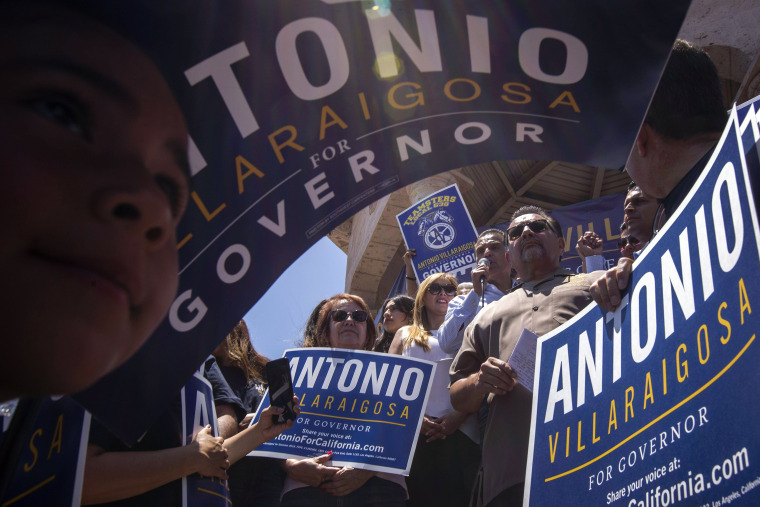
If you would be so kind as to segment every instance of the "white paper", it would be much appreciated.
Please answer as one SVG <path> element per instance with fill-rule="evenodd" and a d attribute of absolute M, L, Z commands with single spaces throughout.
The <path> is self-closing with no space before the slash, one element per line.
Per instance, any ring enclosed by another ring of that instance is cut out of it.
<path fill-rule="evenodd" d="M 525 328 L 521 334 L 508 362 L 517 375 L 517 381 L 527 389 L 532 392 L 534 381 L 534 375 L 536 355 L 536 348 L 538 335 Z"/>

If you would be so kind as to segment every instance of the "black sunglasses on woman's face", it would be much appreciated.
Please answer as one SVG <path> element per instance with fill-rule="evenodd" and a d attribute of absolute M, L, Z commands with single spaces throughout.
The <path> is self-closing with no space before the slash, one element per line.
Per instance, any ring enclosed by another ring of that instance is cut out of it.
<path fill-rule="evenodd" d="M 456 285 L 450 284 L 443 286 L 440 284 L 434 282 L 427 287 L 427 291 L 432 295 L 438 296 L 444 290 L 445 294 L 451 296 L 456 295 L 457 290 Z"/>
<path fill-rule="evenodd" d="M 365 322 L 368 317 L 368 313 L 362 310 L 358 310 L 350 312 L 347 312 L 343 310 L 334 310 L 329 313 L 331 319 L 336 322 L 342 322 L 348 319 L 349 315 L 354 322 Z"/>

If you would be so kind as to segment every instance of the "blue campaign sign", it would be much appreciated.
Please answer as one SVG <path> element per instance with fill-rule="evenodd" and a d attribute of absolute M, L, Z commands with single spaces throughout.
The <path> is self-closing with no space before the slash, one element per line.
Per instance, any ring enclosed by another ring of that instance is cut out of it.
<path fill-rule="evenodd" d="M 463 273 L 475 265 L 474 244 L 477 238 L 476 230 L 457 185 L 451 185 L 428 196 L 396 216 L 403 238 L 408 249 L 416 249 L 413 265 L 417 280 L 421 281 L 435 273 Z"/>
<path fill-rule="evenodd" d="M 431 175 L 464 166 L 498 160 L 560 160 L 603 167 L 620 167 L 625 161 L 690 0 L 644 0 L 610 3 L 605 0 L 506 2 L 483 1 L 393 0 L 387 9 L 375 9 L 365 0 L 183 0 L 111 2 L 87 0 L 71 2 L 132 40 L 156 62 L 186 115 L 190 139 L 189 162 L 193 189 L 177 234 L 180 265 L 179 290 L 165 321 L 130 361 L 76 398 L 124 441 L 135 441 L 209 353 L 289 265 L 322 236 L 382 196 Z"/>
<path fill-rule="evenodd" d="M 218 423 L 215 409 L 212 385 L 197 371 L 181 390 L 182 416 L 183 446 L 191 443 L 195 435 L 207 425 L 211 425 L 214 437 L 219 435 Z M 227 481 L 211 477 L 205 477 L 198 474 L 194 474 L 182 478 L 183 507 L 203 506 L 208 507 L 214 506 L 227 507 L 232 504 L 230 499 Z"/>
<path fill-rule="evenodd" d="M 619 225 L 623 222 L 625 193 L 621 193 L 602 197 L 573 205 L 559 208 L 552 210 L 552 216 L 558 220 L 562 227 L 565 241 L 565 248 L 561 263 L 562 267 L 578 273 L 582 272 L 582 262 L 575 249 L 576 244 L 580 236 L 587 231 L 595 232 L 603 240 L 603 255 L 606 269 L 616 265 L 620 255 L 617 241 L 620 237 Z"/>
<path fill-rule="evenodd" d="M 77 506 L 81 505 L 81 492 L 90 422 L 90 414 L 68 396 L 56 399 L 48 397 L 42 400 L 39 411 L 20 458 L 15 473 L 4 498 L 0 498 L 0 506 L 33 507 L 44 505 Z M 7 417 L 2 417 L 5 432 Z M 3 435 L 3 438 L 14 438 L 14 435 Z"/>
<path fill-rule="evenodd" d="M 756 157 L 749 168 L 744 153 L 753 152 L 760 137 L 755 111 L 744 112 L 740 124 L 735 109 L 709 164 L 683 204 L 635 264 L 629 290 L 619 310 L 606 314 L 593 304 L 565 326 L 540 339 L 537 352 L 526 501 L 538 505 L 560 505 L 575 497 L 585 505 L 622 505 L 632 507 L 682 505 L 715 505 L 740 500 L 742 505 L 760 504 L 760 438 L 755 430 L 760 416 L 760 403 L 755 388 L 760 382 L 760 351 L 756 338 L 760 314 L 756 309 L 760 298 L 760 233 L 749 176 L 759 171 Z"/>
<path fill-rule="evenodd" d="M 398 474 L 408 475 L 424 413 L 435 368 L 432 362 L 390 354 L 327 348 L 288 349 L 284 355 L 289 359 L 295 394 L 299 397 L 301 411 L 294 427 L 254 450 L 251 455 L 283 458 L 298 457 L 312 457 L 333 452 L 331 464 Z M 262 410 L 269 406 L 268 395 L 261 404 L 253 421 L 257 421 Z"/>

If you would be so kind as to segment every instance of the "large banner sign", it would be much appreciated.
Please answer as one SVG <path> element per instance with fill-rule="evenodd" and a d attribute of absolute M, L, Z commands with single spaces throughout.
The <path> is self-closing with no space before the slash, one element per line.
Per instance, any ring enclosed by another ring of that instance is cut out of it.
<path fill-rule="evenodd" d="M 428 196 L 396 216 L 407 249 L 416 249 L 413 265 L 417 280 L 421 281 L 435 273 L 464 273 L 475 266 L 474 245 L 477 238 L 476 230 L 457 185 L 452 185 Z"/>
<path fill-rule="evenodd" d="M 186 114 L 190 138 L 190 168 L 194 190 L 179 230 L 180 288 L 168 316 L 153 338 L 123 367 L 77 398 L 124 440 L 135 440 L 181 387 L 195 368 L 290 264 L 314 242 L 361 209 L 390 192 L 435 173 L 473 164 L 506 159 L 561 160 L 603 167 L 619 167 L 624 163 L 690 1 L 627 0 L 611 4 L 604 0 L 508 2 L 481 1 L 395 0 L 388 2 L 357 0 L 138 0 L 114 2 L 91 1 L 92 12 L 142 47 L 157 63 Z M 172 357 L 172 368 L 167 368 L 165 358 Z"/>
<path fill-rule="evenodd" d="M 408 475 L 424 413 L 436 364 L 427 361 L 389 354 L 326 348 L 287 349 L 284 355 L 289 358 L 295 393 L 300 399 L 300 414 L 293 428 L 257 448 L 251 455 L 283 458 L 302 457 L 307 458 L 333 452 L 331 465 L 344 466 Z M 253 422 L 257 421 L 262 410 L 269 406 L 268 395 L 260 405 Z"/>
<path fill-rule="evenodd" d="M 582 262 L 575 249 L 578 239 L 587 231 L 595 232 L 603 241 L 604 269 L 608 269 L 616 265 L 620 255 L 620 251 L 617 245 L 620 235 L 619 225 L 623 222 L 625 193 L 619 193 L 552 210 L 552 216 L 557 219 L 563 228 L 565 243 L 565 248 L 561 263 L 562 267 L 578 273 L 582 272 Z"/>
<path fill-rule="evenodd" d="M 760 409 L 756 386 L 760 385 L 760 349 L 756 339 L 760 314 L 757 309 L 760 298 L 760 234 L 745 152 L 752 154 L 754 174 L 759 170 L 755 145 L 760 138 L 757 115 L 753 109 L 743 112 L 741 124 L 735 109 L 711 160 L 685 202 L 635 264 L 629 290 L 617 312 L 604 313 L 594 304 L 565 326 L 541 338 L 537 352 L 526 505 L 560 505 L 570 498 L 582 499 L 583 505 L 618 505 L 632 507 L 666 507 L 670 505 L 721 505 L 740 499 L 743 506 L 760 504 L 760 438 L 757 432 Z"/>

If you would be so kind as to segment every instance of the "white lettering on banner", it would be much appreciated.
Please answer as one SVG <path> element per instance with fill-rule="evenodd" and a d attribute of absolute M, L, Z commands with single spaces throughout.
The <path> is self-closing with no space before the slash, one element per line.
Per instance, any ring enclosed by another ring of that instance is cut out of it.
<path fill-rule="evenodd" d="M 680 268 L 676 267 L 671 250 L 665 250 L 660 259 L 661 306 L 658 306 L 658 279 L 653 271 L 644 272 L 636 281 L 630 294 L 630 303 L 626 294 L 618 310 L 606 314 L 605 321 L 613 321 L 612 384 L 621 378 L 622 330 L 622 309 L 630 304 L 630 340 L 628 344 L 632 360 L 640 364 L 650 357 L 660 332 L 665 340 L 675 331 L 673 293 L 685 319 L 691 318 L 696 313 L 690 243 L 688 239 L 690 225 L 686 223 L 678 235 L 677 253 L 680 259 Z M 734 165 L 729 161 L 721 169 L 711 195 L 712 229 L 708 231 L 704 205 L 699 207 L 693 217 L 696 235 L 700 240 L 697 246 L 704 302 L 714 293 L 713 276 L 713 265 L 708 244 L 711 240 L 716 246 L 718 261 L 721 270 L 728 273 L 737 265 L 744 245 L 744 222 L 738 185 Z M 586 330 L 579 335 L 577 407 L 585 403 L 585 372 L 588 371 L 595 397 L 602 392 L 602 363 L 604 359 L 603 348 L 607 342 L 602 339 L 602 318 L 596 322 L 596 347 L 592 355 Z M 564 344 L 555 351 L 553 374 L 548 394 L 544 423 L 552 422 L 556 404 L 562 402 L 565 415 L 574 408 L 570 389 L 571 373 L 568 345 Z M 657 311 L 663 312 L 663 330 L 658 329 Z M 727 203 L 730 217 L 724 216 L 724 207 Z M 729 237 L 733 237 L 733 244 L 729 245 Z"/>
<path fill-rule="evenodd" d="M 294 380 L 294 388 L 298 389 L 302 387 L 313 388 L 318 384 L 324 374 L 320 389 L 325 390 L 335 388 L 342 392 L 351 392 L 359 385 L 359 394 L 365 394 L 370 388 L 373 395 L 382 395 L 386 397 L 399 396 L 403 399 L 408 401 L 416 399 L 420 396 L 424 378 L 422 370 L 416 367 L 408 367 L 404 368 L 400 365 L 394 365 L 388 376 L 389 364 L 382 364 L 378 371 L 379 362 L 363 359 L 351 359 L 347 362 L 344 358 L 324 357 L 319 357 L 314 365 L 314 357 L 298 357 L 290 358 L 291 375 Z M 340 370 L 335 383 L 332 382 L 335 377 L 336 370 Z M 323 367 L 326 364 L 330 364 L 326 372 Z"/>
<path fill-rule="evenodd" d="M 308 181 L 304 186 L 311 201 L 313 208 L 316 210 L 328 201 L 335 197 L 335 193 L 329 190 L 329 184 L 325 182 L 321 183 L 326 179 L 326 175 L 323 171 Z"/>
<path fill-rule="evenodd" d="M 217 274 L 220 280 L 228 284 L 235 283 L 244 277 L 251 265 L 251 256 L 249 251 L 244 245 L 238 244 L 233 244 L 222 252 L 217 262 Z M 240 257 L 242 262 L 236 273 L 230 273 L 227 269 L 227 261 L 232 255 L 236 255 Z"/>
<path fill-rule="evenodd" d="M 695 306 L 688 238 L 687 230 L 683 230 L 679 237 L 679 248 L 681 252 L 681 270 L 684 279 L 681 279 L 670 252 L 666 251 L 662 257 L 661 266 L 663 285 L 663 308 L 665 338 L 669 337 L 674 331 L 673 308 L 672 297 L 674 290 L 686 320 L 695 312 Z"/>
<path fill-rule="evenodd" d="M 232 70 L 231 65 L 248 57 L 249 52 L 244 42 L 240 42 L 206 59 L 185 71 L 185 75 L 190 85 L 194 86 L 207 78 L 211 77 L 238 129 L 242 138 L 244 138 L 258 130 L 259 126 L 249 105 L 243 91 Z"/>
<path fill-rule="evenodd" d="M 179 310 L 183 303 L 193 298 L 192 294 L 192 290 L 188 289 L 178 296 L 172 304 L 168 315 L 170 324 L 177 332 L 186 332 L 191 330 L 201 321 L 208 311 L 208 308 L 199 297 L 195 297 L 187 307 L 188 311 L 194 313 L 194 317 L 189 321 L 183 321 L 179 316 Z"/>
<path fill-rule="evenodd" d="M 541 143 L 543 142 L 539 136 L 543 133 L 544 129 L 540 125 L 523 123 L 517 123 L 516 142 L 525 142 L 525 138 L 528 137 L 532 142 L 537 143 Z"/>
<path fill-rule="evenodd" d="M 488 26 L 488 19 L 483 17 L 467 15 L 466 18 L 471 66 L 471 72 L 491 74 L 490 55 L 490 50 Z"/>
<path fill-rule="evenodd" d="M 374 153 L 370 150 L 365 150 L 355 155 L 349 157 L 349 162 L 354 178 L 357 183 L 361 182 L 363 179 L 362 170 L 370 174 L 376 174 L 380 170 L 372 165 L 374 159 Z"/>
<path fill-rule="evenodd" d="M 418 154 L 427 154 L 432 152 L 429 131 L 426 129 L 420 132 L 421 141 L 419 144 L 409 136 L 405 135 L 399 136 L 396 140 L 401 161 L 407 161 L 409 158 L 407 147 L 412 147 Z"/>
<path fill-rule="evenodd" d="M 306 101 L 322 99 L 340 90 L 349 79 L 349 60 L 345 45 L 338 29 L 330 22 L 321 18 L 312 17 L 298 20 L 288 24 L 281 29 L 276 38 L 276 52 L 281 71 L 291 91 L 297 97 Z M 309 81 L 305 73 L 297 51 L 296 38 L 305 32 L 311 32 L 316 34 L 323 48 L 329 70 L 329 80 L 321 86 L 313 86 Z"/>
<path fill-rule="evenodd" d="M 518 55 L 521 68 L 529 76 L 540 81 L 557 84 L 571 84 L 576 83 L 584 77 L 588 64 L 588 50 L 582 41 L 576 37 L 561 31 L 545 28 L 532 28 L 525 31 L 520 38 L 518 50 Z M 565 45 L 567 55 L 564 70 L 560 75 L 551 75 L 544 72 L 540 67 L 540 50 L 542 42 L 547 39 L 558 40 Z"/>
<path fill-rule="evenodd" d="M 285 200 L 280 200 L 277 204 L 277 222 L 272 221 L 271 219 L 265 216 L 261 216 L 257 221 L 258 223 L 266 228 L 280 237 L 284 236 L 286 232 L 285 215 Z"/>
<path fill-rule="evenodd" d="M 372 382 L 372 393 L 375 395 L 379 395 L 381 391 L 383 382 L 389 365 L 384 363 L 379 374 L 377 372 L 376 363 L 372 362 L 368 364 L 366 373 L 359 393 L 366 394 L 369 383 Z"/>
<path fill-rule="evenodd" d="M 399 391 L 401 398 L 408 401 L 416 399 L 419 396 L 424 376 L 423 372 L 418 368 L 410 368 L 405 371 Z M 416 376 L 410 392 L 408 388 L 409 388 L 412 375 Z"/>
<path fill-rule="evenodd" d="M 313 357 L 306 357 L 300 375 L 295 383 L 296 387 L 301 387 L 306 376 L 306 386 L 310 389 L 314 387 L 316 380 L 317 382 L 318 375 L 325 358 L 321 356 L 318 360 L 316 369 L 313 364 Z M 299 363 L 297 362 L 291 363 L 292 377 L 295 378 L 295 366 Z"/>
<path fill-rule="evenodd" d="M 491 130 L 489 126 L 479 122 L 470 122 L 459 125 L 454 133 L 454 137 L 457 142 L 463 145 L 471 145 L 478 144 L 490 138 L 491 134 Z M 468 129 L 475 129 L 480 131 L 480 135 L 471 138 L 465 137 L 465 131 Z"/>
<path fill-rule="evenodd" d="M 656 315 L 657 311 L 656 294 L 656 281 L 653 272 L 646 272 L 638 281 L 633 290 L 631 297 L 631 355 L 634 361 L 638 363 L 642 362 L 647 358 L 654 346 L 657 333 L 657 320 Z M 641 344 L 641 311 L 642 307 L 646 309 L 644 321 L 646 328 L 646 341 L 644 345 Z M 641 305 L 641 293 L 644 288 L 646 293 L 645 305 Z"/>
<path fill-rule="evenodd" d="M 325 18 L 308 17 L 294 21 L 281 28 L 276 37 L 275 49 L 276 57 L 284 78 L 292 94 L 306 102 L 325 98 L 341 90 L 350 77 L 350 60 L 345 43 L 338 28 Z M 443 72 L 443 66 L 434 10 L 416 9 L 415 16 L 419 47 L 392 12 L 387 16 L 378 16 L 371 10 L 365 11 L 375 58 L 362 58 L 370 64 L 376 63 L 380 78 L 398 77 L 400 70 L 400 60 L 394 52 L 394 43 L 420 72 Z M 569 33 L 542 27 L 526 29 L 520 36 L 517 49 L 518 63 L 527 76 L 545 83 L 567 85 L 576 83 L 584 78 L 588 68 L 588 50 L 582 41 Z M 245 43 L 241 41 L 187 69 L 184 74 L 193 87 L 210 76 L 243 139 L 260 129 L 244 93 L 243 88 L 232 70 L 232 64 L 248 59 L 249 53 Z M 490 44 L 488 38 L 488 19 L 467 14 L 465 21 L 467 29 L 472 73 L 491 73 Z M 328 68 L 322 73 L 329 76 L 328 82 L 318 86 L 312 85 L 301 63 L 296 42 L 298 36 L 306 32 L 315 34 L 323 48 Z M 559 75 L 548 74 L 540 66 L 540 51 L 542 43 L 548 39 L 557 40 L 565 46 L 565 67 Z M 205 166 L 204 157 L 195 147 L 192 167 L 194 175 Z M 522 140 L 527 134 L 535 142 L 542 129 L 534 130 L 518 129 L 518 139 Z"/>
<path fill-rule="evenodd" d="M 438 38 L 438 34 L 433 11 L 417 9 L 415 14 L 420 42 L 419 48 L 394 15 L 378 17 L 370 10 L 366 11 L 370 33 L 377 60 L 379 74 L 381 78 L 390 78 L 399 75 L 399 67 L 394 50 L 391 35 L 398 45 L 421 72 L 439 72 L 443 70 Z"/>
<path fill-rule="evenodd" d="M 728 272 L 735 266 L 739 259 L 743 242 L 743 221 L 737 182 L 733 164 L 729 162 L 724 168 L 718 178 L 712 198 L 712 209 L 713 213 L 719 264 L 724 272 Z M 730 207 L 733 230 L 735 234 L 735 242 L 733 250 L 729 250 L 723 213 L 721 197 L 724 184 L 727 191 L 726 197 Z"/>
<path fill-rule="evenodd" d="M 190 168 L 190 172 L 191 176 L 194 176 L 207 166 L 207 163 L 205 159 L 198 148 L 192 137 L 188 136 L 188 160 Z"/>
<path fill-rule="evenodd" d="M 197 391 L 195 398 L 195 407 L 192 430 L 194 434 L 200 429 L 212 423 L 208 412 L 208 407 L 205 395 L 203 392 Z"/>
<path fill-rule="evenodd" d="M 357 359 L 352 359 L 345 363 L 338 381 L 338 389 L 342 392 L 351 392 L 358 383 L 360 374 L 363 368 L 362 361 Z M 352 368 L 353 368 L 353 374 L 348 382 L 347 381 Z"/>
<path fill-rule="evenodd" d="M 577 394 L 577 405 L 582 406 L 585 402 L 585 376 L 584 371 L 588 372 L 590 382 L 595 396 L 599 394 L 602 390 L 603 368 L 602 354 L 603 346 L 603 323 L 601 318 L 596 323 L 594 352 L 592 352 L 588 334 L 585 330 L 580 336 L 579 349 L 579 358 L 578 362 L 580 370 L 578 375 Z"/>

